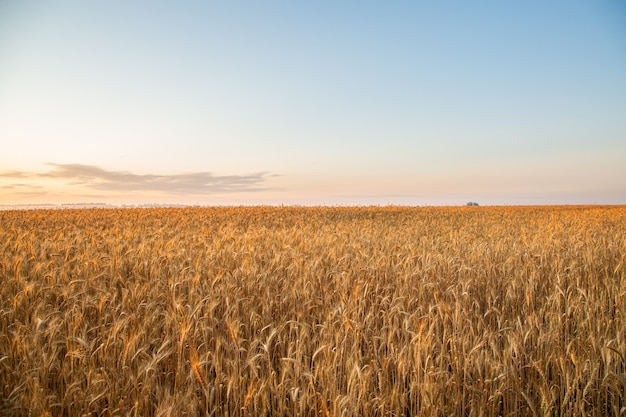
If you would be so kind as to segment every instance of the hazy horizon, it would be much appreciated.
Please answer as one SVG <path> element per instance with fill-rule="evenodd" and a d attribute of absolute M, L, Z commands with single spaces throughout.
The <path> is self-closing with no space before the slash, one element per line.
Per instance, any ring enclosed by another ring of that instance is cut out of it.
<path fill-rule="evenodd" d="M 110 204 L 259 205 L 462 205 L 471 200 L 483 205 L 537 205 L 626 204 L 626 5 L 619 1 L 493 2 L 402 2 L 382 5 L 374 2 L 180 2 L 25 2 L 8 0 L 0 4 L 0 205 L 99 203 Z"/>

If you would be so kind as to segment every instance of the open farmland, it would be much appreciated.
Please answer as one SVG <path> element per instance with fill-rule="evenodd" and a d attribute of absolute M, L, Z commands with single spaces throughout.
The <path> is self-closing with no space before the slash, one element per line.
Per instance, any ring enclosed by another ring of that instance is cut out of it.
<path fill-rule="evenodd" d="M 621 416 L 626 415 L 626 207 L 589 207 L 491 207 L 425 208 L 393 207 L 333 208 L 280 207 L 119 209 L 0 211 L 0 415 L 103 416 L 301 415 L 306 416 L 495 415 L 598 415 Z"/>

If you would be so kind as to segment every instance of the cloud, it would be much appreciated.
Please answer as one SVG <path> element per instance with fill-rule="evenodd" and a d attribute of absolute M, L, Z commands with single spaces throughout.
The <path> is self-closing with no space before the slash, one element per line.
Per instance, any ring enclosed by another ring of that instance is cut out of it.
<path fill-rule="evenodd" d="M 213 193 L 254 192 L 268 189 L 262 186 L 267 177 L 272 175 L 265 172 L 247 175 L 216 176 L 209 172 L 200 172 L 168 175 L 138 174 L 126 171 L 110 171 L 93 165 L 73 164 L 51 164 L 53 170 L 38 173 L 34 172 L 12 171 L 0 172 L 0 176 L 5 178 L 56 179 L 67 180 L 69 185 L 82 186 L 93 190 L 117 192 L 158 192 L 199 195 Z M 22 183 L 9 185 L 12 186 L 26 186 Z"/>
<path fill-rule="evenodd" d="M 4 172 L 0 172 L 0 177 L 13 178 L 28 178 L 37 175 L 36 173 L 20 171 L 2 171 Z M 21 184 L 17 184 L 15 185 L 19 185 Z"/>
<path fill-rule="evenodd" d="M 23 183 L 12 183 L 12 184 L 1 186 L 0 188 L 5 189 L 16 189 L 23 188 L 36 189 L 40 189 L 44 188 L 42 186 L 29 184 Z M 0 176 L 4 176 L 2 175 L 0 174 Z"/>

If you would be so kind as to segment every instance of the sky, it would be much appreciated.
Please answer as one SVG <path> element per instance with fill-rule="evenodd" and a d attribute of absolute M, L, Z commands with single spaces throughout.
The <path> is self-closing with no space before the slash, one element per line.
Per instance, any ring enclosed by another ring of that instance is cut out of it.
<path fill-rule="evenodd" d="M 473 200 L 483 205 L 550 204 L 626 204 L 626 4 L 618 0 L 492 1 L 155 1 L 38 1 L 0 0 L 0 205 L 62 203 L 240 205 L 461 205 Z"/>

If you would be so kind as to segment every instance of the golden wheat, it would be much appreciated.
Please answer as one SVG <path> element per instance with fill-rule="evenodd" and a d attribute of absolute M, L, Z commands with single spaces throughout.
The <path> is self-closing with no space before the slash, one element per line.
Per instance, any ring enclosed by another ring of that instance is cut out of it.
<path fill-rule="evenodd" d="M 109 416 L 229 415 L 233 416 L 290 415 L 294 416 L 505 415 L 626 415 L 626 207 L 411 208 L 407 207 L 319 208 L 291 207 L 242 207 L 234 208 L 45 210 L 0 212 L 0 415 Z"/>

